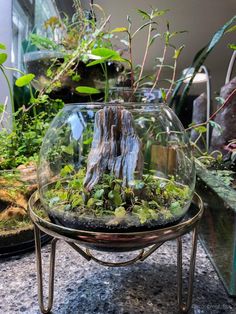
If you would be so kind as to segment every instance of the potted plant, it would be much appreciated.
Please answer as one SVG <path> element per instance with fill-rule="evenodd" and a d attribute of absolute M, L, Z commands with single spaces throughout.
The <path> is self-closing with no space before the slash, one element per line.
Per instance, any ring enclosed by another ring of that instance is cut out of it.
<path fill-rule="evenodd" d="M 185 214 L 190 205 L 194 189 L 195 177 L 194 165 L 186 134 L 174 112 L 166 104 L 158 105 L 149 100 L 159 82 L 165 63 L 167 49 L 172 49 L 174 64 L 170 67 L 172 71 L 168 89 L 160 91 L 162 99 L 165 103 L 170 99 L 175 80 L 177 61 L 184 46 L 177 48 L 171 44 L 171 39 L 181 32 L 171 32 L 168 22 L 166 26 L 166 32 L 162 35 L 156 31 L 157 20 L 166 14 L 167 10 L 153 9 L 149 12 L 137 11 L 143 21 L 138 30 L 133 30 L 130 18 L 128 20 L 128 27 L 117 28 L 110 31 L 111 34 L 122 34 L 122 42 L 125 43 L 127 53 L 122 55 L 122 60 L 116 51 L 105 47 L 96 48 L 91 50 L 91 54 L 97 56 L 96 60 L 86 63 L 87 67 L 99 66 L 104 69 L 107 61 L 117 59 L 126 65 L 124 85 L 129 82 L 128 89 L 119 89 L 121 104 L 109 104 L 109 85 L 105 83 L 105 104 L 76 104 L 66 105 L 53 121 L 44 139 L 41 150 L 38 171 L 41 201 L 53 222 L 74 228 L 115 232 L 153 229 L 178 222 Z M 163 56 L 157 60 L 157 68 L 152 78 L 143 75 L 150 46 L 159 36 L 164 43 Z M 135 67 L 132 61 L 132 50 L 133 40 L 139 32 L 146 28 L 148 33 L 144 57 L 140 66 Z M 143 90 L 142 103 L 137 102 L 140 87 L 151 85 L 150 89 Z M 77 91 L 83 91 L 83 87 L 78 84 Z M 124 94 L 131 103 L 126 105 Z M 117 90 L 115 89 L 116 97 L 112 100 L 117 102 Z"/>

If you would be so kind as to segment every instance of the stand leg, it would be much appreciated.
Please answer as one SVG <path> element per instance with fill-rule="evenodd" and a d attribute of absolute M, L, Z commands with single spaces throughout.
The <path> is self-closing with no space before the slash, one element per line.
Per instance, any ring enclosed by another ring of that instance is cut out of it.
<path fill-rule="evenodd" d="M 180 313 L 188 313 L 192 304 L 193 286 L 194 277 L 195 265 L 196 258 L 197 244 L 197 227 L 193 229 L 192 240 L 192 244 L 191 255 L 189 271 L 188 285 L 187 296 L 187 301 L 188 302 L 184 303 L 183 298 L 183 289 L 182 284 L 183 280 L 182 271 L 182 239 L 181 237 L 177 238 L 178 247 L 177 266 L 177 278 L 178 300 L 178 304 Z"/>
<path fill-rule="evenodd" d="M 44 307 L 43 285 L 43 276 L 42 265 L 41 246 L 40 231 L 37 226 L 34 226 L 35 239 L 36 257 L 37 274 L 38 290 L 38 296 L 40 309 L 43 314 L 51 313 L 50 312 L 53 304 L 54 282 L 55 261 L 56 247 L 56 243 L 59 239 L 54 238 L 51 243 L 50 267 L 49 272 L 49 277 L 48 298 L 48 306 Z"/>

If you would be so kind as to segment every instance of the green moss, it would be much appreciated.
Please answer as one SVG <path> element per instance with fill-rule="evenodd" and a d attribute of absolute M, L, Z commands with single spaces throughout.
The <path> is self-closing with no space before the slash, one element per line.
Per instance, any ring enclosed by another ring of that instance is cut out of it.
<path fill-rule="evenodd" d="M 0 221 L 0 232 L 4 231 L 8 231 L 18 229 L 29 227 L 31 224 L 30 220 L 28 216 L 26 216 L 23 220 L 13 219 L 6 220 L 2 221 Z"/>

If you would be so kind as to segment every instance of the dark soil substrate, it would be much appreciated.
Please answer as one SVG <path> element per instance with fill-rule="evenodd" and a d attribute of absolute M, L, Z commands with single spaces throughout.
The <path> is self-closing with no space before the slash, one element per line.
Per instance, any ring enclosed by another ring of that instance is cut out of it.
<path fill-rule="evenodd" d="M 19 229 L 14 230 L 10 232 L 6 232 L 0 233 L 0 258 L 11 257 L 9 256 L 19 255 L 33 250 L 35 246 L 34 235 L 33 227 L 31 225 L 29 228 Z M 45 244 L 51 240 L 50 236 L 42 233 L 41 238 L 41 244 Z"/>
<path fill-rule="evenodd" d="M 121 223 L 117 225 L 107 225 L 106 223 L 112 219 L 112 217 L 100 219 L 96 218 L 80 217 L 80 218 L 73 216 L 68 213 L 61 213 L 54 211 L 50 211 L 49 216 L 50 220 L 54 223 L 68 228 L 79 230 L 91 231 L 96 232 L 124 233 L 131 232 L 137 232 L 154 230 L 168 227 L 179 223 L 186 215 L 186 212 L 182 215 L 177 217 L 173 217 L 172 219 L 164 220 L 159 219 L 157 220 L 150 220 L 142 225 L 137 219 L 132 218 L 132 221 L 128 221 L 126 220 Z M 195 207 L 192 204 L 191 207 Z"/>

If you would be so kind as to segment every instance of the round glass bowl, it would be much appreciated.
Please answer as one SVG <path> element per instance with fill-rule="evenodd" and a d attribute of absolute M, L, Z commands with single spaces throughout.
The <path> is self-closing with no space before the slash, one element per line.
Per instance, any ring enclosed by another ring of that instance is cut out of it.
<path fill-rule="evenodd" d="M 51 220 L 57 224 L 76 229 L 109 232 L 118 232 L 154 229 L 177 223 L 186 213 L 190 205 L 195 185 L 195 169 L 190 144 L 184 129 L 176 115 L 168 106 L 149 103 L 100 104 L 91 103 L 89 104 L 74 104 L 66 105 L 53 120 L 42 144 L 38 169 L 38 178 L 40 199 Z"/>

